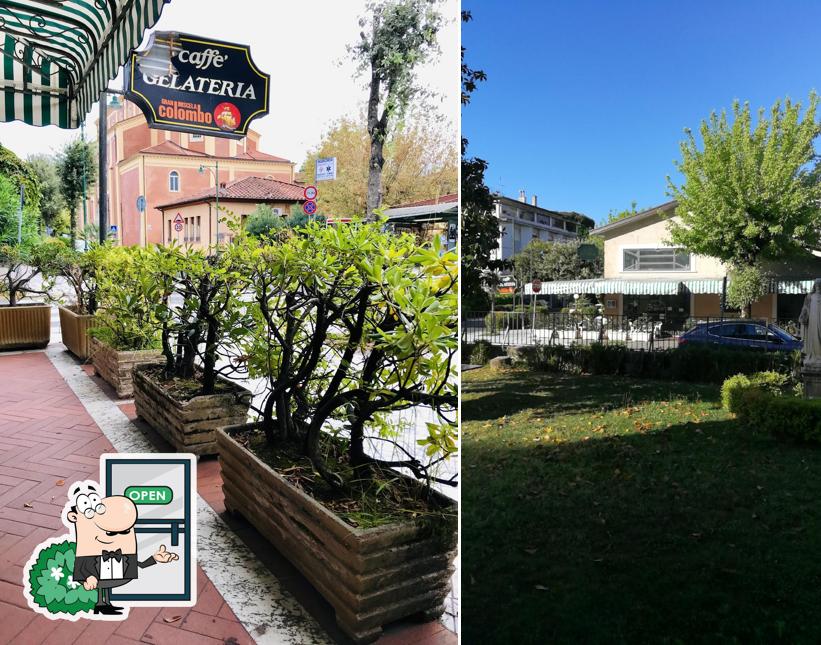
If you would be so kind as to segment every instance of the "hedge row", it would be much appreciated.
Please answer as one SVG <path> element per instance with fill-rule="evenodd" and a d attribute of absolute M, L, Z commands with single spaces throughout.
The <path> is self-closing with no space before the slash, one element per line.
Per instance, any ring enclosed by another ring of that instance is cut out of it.
<path fill-rule="evenodd" d="M 663 351 L 632 350 L 619 343 L 593 343 L 589 345 L 559 346 L 538 346 L 519 350 L 519 359 L 536 370 L 603 375 L 624 375 L 647 378 L 710 383 L 723 383 L 725 379 L 736 374 L 752 374 L 758 372 L 773 372 L 791 377 L 801 356 L 782 352 L 766 352 L 695 344 Z"/>

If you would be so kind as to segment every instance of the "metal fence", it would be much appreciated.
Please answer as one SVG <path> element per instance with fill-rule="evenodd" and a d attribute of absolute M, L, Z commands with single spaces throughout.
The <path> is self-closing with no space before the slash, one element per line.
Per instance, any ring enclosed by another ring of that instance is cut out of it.
<path fill-rule="evenodd" d="M 461 339 L 463 343 L 473 343 L 484 340 L 499 346 L 548 345 L 585 345 L 595 343 L 618 343 L 637 350 L 665 350 L 677 347 L 680 335 L 692 328 L 697 324 L 717 322 L 738 319 L 730 316 L 720 318 L 647 315 L 642 316 L 594 315 L 546 312 L 537 310 L 519 312 L 501 311 L 464 313 L 462 317 Z M 800 327 L 795 320 L 769 320 L 754 318 L 748 322 L 773 322 L 783 329 L 796 336 L 800 333 Z"/>

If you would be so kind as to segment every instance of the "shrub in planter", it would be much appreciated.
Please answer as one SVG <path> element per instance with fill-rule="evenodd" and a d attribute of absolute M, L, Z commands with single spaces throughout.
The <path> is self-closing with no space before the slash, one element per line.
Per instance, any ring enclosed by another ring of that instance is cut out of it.
<path fill-rule="evenodd" d="M 35 287 L 36 279 L 42 273 L 40 268 L 44 256 L 49 252 L 49 248 L 40 242 L 16 246 L 8 245 L 0 245 L 0 297 L 8 304 L 0 304 L 0 350 L 14 349 L 41 348 L 47 346 L 50 340 L 50 326 L 51 306 L 42 303 L 20 302 L 31 295 L 47 296 L 46 290 Z"/>
<path fill-rule="evenodd" d="M 152 276 L 161 289 L 160 302 L 156 312 L 160 330 L 163 364 L 136 367 L 134 374 L 134 394 L 137 413 L 177 449 L 202 455 L 216 453 L 215 432 L 217 428 L 243 423 L 247 420 L 252 393 L 224 376 L 245 369 L 242 363 L 232 360 L 231 352 L 251 322 L 240 296 L 248 285 L 238 262 L 246 260 L 241 253 L 229 252 L 209 256 L 203 251 L 170 246 L 153 248 Z M 220 357 L 228 359 L 221 368 L 216 365 Z"/>
<path fill-rule="evenodd" d="M 455 357 L 458 345 L 457 322 L 456 256 L 434 245 L 418 246 L 413 237 L 383 232 L 378 223 L 354 223 L 345 227 L 323 227 L 311 224 L 280 241 L 239 241 L 231 251 L 248 255 L 247 273 L 253 297 L 251 335 L 241 340 L 251 376 L 264 379 L 266 389 L 257 424 L 217 432 L 227 508 L 241 512 L 298 567 L 334 606 L 339 624 L 356 642 L 375 640 L 383 624 L 418 612 L 430 616 L 440 613 L 449 589 L 455 545 L 456 506 L 431 488 L 432 483 L 453 484 L 455 478 L 438 475 L 436 467 L 455 453 L 457 391 Z M 414 447 L 398 442 L 399 429 L 391 414 L 421 404 L 433 409 L 433 418 Z"/>
<path fill-rule="evenodd" d="M 114 387 L 120 397 L 132 396 L 133 391 L 132 369 L 138 365 L 157 362 L 161 358 L 158 315 L 161 309 L 163 289 L 156 279 L 151 250 L 139 247 L 111 247 L 99 260 L 97 272 L 97 326 L 89 330 L 91 359 L 97 374 Z"/>
<path fill-rule="evenodd" d="M 44 277 L 48 279 L 50 293 L 60 304 L 59 308 L 62 342 L 77 358 L 84 359 L 89 358 L 89 340 L 88 331 L 95 326 L 96 320 L 94 315 L 97 309 L 97 288 L 96 275 L 97 267 L 110 247 L 93 243 L 87 252 L 80 252 L 61 241 L 52 241 L 55 250 L 41 266 Z M 64 295 L 56 296 L 55 286 L 58 279 L 64 280 L 73 293 L 69 301 L 64 303 Z"/>

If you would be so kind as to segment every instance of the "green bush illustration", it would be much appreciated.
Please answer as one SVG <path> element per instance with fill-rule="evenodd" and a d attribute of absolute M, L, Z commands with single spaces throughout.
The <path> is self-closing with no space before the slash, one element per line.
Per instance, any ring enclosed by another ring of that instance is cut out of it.
<path fill-rule="evenodd" d="M 45 608 L 51 613 L 63 613 L 73 615 L 83 611 L 91 611 L 97 600 L 97 590 L 86 591 L 80 583 L 74 582 L 72 577 L 75 559 L 76 543 L 65 540 L 48 546 L 40 552 L 30 570 L 28 576 L 33 601 L 39 606 Z"/>

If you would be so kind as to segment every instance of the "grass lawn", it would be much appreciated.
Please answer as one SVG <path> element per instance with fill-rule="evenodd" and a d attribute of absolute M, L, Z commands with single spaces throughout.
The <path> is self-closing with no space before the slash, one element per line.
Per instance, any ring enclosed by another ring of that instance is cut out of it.
<path fill-rule="evenodd" d="M 821 643 L 821 448 L 774 439 L 747 429 L 720 408 L 718 387 L 607 377 L 572 376 L 515 371 L 498 373 L 484 368 L 463 375 L 462 434 L 462 486 L 463 638 L 465 643 L 629 643 L 760 642 Z"/>

